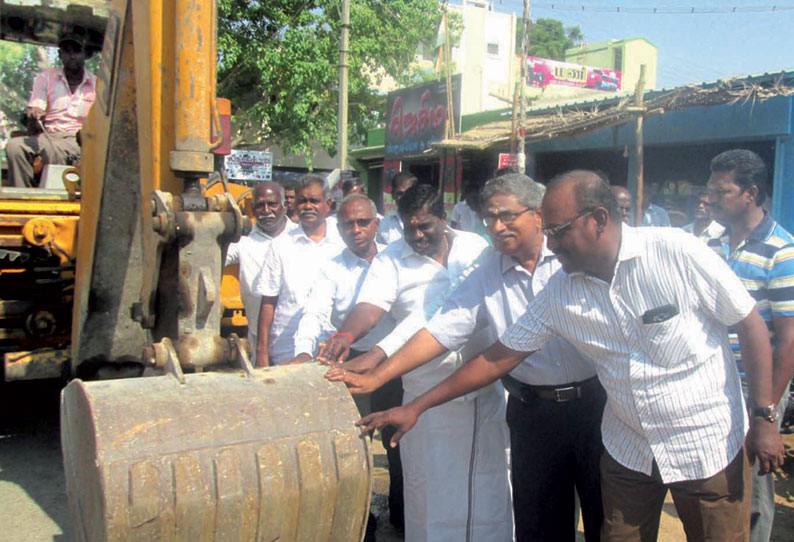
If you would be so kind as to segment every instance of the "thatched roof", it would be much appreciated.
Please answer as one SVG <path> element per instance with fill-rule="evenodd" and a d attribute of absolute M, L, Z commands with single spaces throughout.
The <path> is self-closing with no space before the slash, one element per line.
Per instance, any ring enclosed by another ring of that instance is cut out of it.
<path fill-rule="evenodd" d="M 645 92 L 643 108 L 635 107 L 633 95 L 627 95 L 617 98 L 574 103 L 530 112 L 525 119 L 525 142 L 529 143 L 556 138 L 570 137 L 630 122 L 640 115 L 647 117 L 696 106 L 760 102 L 775 96 L 789 96 L 794 94 L 794 72 L 782 72 L 778 74 L 743 78 L 721 80 L 714 83 L 699 85 L 687 85 L 681 87 Z M 494 146 L 507 146 L 512 134 L 512 119 L 506 119 L 478 126 L 451 138 L 435 143 L 433 147 L 482 150 Z"/>

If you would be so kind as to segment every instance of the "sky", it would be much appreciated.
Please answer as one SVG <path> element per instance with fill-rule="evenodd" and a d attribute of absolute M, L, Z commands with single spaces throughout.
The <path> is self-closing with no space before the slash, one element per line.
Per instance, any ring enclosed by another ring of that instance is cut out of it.
<path fill-rule="evenodd" d="M 597 11 L 589 8 L 641 7 L 646 8 L 685 8 L 707 9 L 779 7 L 794 8 L 794 0 L 545 0 L 531 3 L 531 16 L 533 20 L 541 17 L 561 20 L 565 26 L 580 26 L 586 41 L 592 43 L 613 39 L 644 37 L 658 48 L 657 66 L 657 89 L 730 77 L 794 69 L 794 10 L 702 14 L 624 13 Z M 491 0 L 495 10 L 520 15 L 523 11 L 523 0 Z M 584 6 L 585 10 L 551 9 L 552 4 L 565 7 Z"/>

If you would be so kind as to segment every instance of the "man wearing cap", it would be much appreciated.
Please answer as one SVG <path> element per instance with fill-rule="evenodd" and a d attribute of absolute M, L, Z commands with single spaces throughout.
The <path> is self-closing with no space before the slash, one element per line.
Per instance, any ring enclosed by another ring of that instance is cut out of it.
<path fill-rule="evenodd" d="M 41 132 L 36 134 L 11 138 L 6 147 L 10 179 L 15 187 L 34 187 L 33 159 L 39 155 L 44 164 L 66 164 L 69 156 L 80 156 L 80 148 L 75 138 L 95 99 L 95 75 L 85 69 L 85 62 L 89 55 L 86 51 L 84 37 L 76 33 L 66 33 L 59 39 L 59 56 L 63 67 L 46 70 L 36 75 L 27 108 L 27 116 Z"/>

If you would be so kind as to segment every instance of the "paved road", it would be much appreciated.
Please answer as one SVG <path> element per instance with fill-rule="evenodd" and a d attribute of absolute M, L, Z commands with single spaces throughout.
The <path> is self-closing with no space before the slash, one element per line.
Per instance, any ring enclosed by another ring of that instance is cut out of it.
<path fill-rule="evenodd" d="M 67 542 L 71 541 L 66 508 L 64 478 L 62 470 L 58 429 L 58 386 L 46 383 L 24 382 L 9 384 L 0 383 L 0 542 Z M 794 542 L 794 435 L 786 435 L 785 440 L 790 459 L 778 477 L 776 522 L 771 542 Z M 384 507 L 388 484 L 384 450 L 376 444 L 374 492 L 375 514 L 386 514 Z M 685 539 L 671 500 L 667 500 L 664 510 L 659 538 L 659 542 L 677 542 Z M 377 537 L 379 542 L 395 542 L 403 540 L 389 525 L 385 518 L 378 526 Z M 580 533 L 578 540 L 584 540 Z"/>

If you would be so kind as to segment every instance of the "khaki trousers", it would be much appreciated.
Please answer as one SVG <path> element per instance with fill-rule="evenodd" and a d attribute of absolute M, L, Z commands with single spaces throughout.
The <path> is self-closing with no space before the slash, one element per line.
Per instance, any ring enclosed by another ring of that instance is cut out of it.
<path fill-rule="evenodd" d="M 33 136 L 21 136 L 12 138 L 7 142 L 6 150 L 9 172 L 9 180 L 15 187 L 32 187 L 34 178 L 32 160 L 36 155 L 40 155 L 44 164 L 67 164 L 67 159 L 69 155 L 80 156 L 80 148 L 77 143 L 74 135 L 60 134 L 47 134 L 41 133 Z"/>
<path fill-rule="evenodd" d="M 662 509 L 667 491 L 671 491 L 676 511 L 683 524 L 688 542 L 712 541 L 717 542 L 746 542 L 749 538 L 749 520 L 752 482 L 750 466 L 743 448 L 733 461 L 723 470 L 709 478 L 663 484 L 655 461 L 650 476 L 629 469 L 621 465 L 605 451 L 601 459 L 601 474 L 602 494 L 605 516 L 602 532 L 602 542 L 655 542 L 657 538 Z"/>

